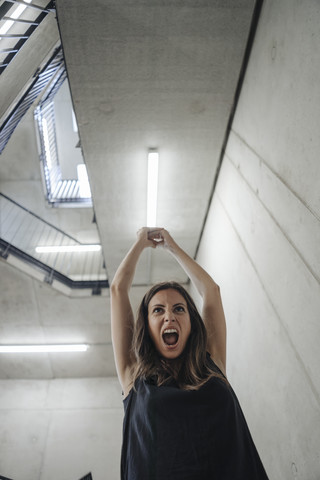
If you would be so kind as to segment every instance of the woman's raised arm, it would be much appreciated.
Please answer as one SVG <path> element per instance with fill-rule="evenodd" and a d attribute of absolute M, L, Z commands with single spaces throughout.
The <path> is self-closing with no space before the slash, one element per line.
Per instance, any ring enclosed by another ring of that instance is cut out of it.
<path fill-rule="evenodd" d="M 131 348 L 132 342 L 134 322 L 134 318 L 129 298 L 129 292 L 133 279 L 137 263 L 142 252 L 147 247 L 156 247 L 156 242 L 148 238 L 149 228 L 143 228 L 138 231 L 136 241 L 118 268 L 112 282 L 110 290 L 111 294 L 111 324 L 112 340 L 117 371 L 118 376 L 125 396 L 132 386 L 131 369 L 134 360 L 132 356 Z"/>
<path fill-rule="evenodd" d="M 203 303 L 202 310 L 202 318 L 206 327 L 208 338 L 208 343 L 207 347 L 209 352 L 221 370 L 225 375 L 226 369 L 226 325 L 219 287 L 207 272 L 179 246 L 165 229 L 154 230 L 152 235 L 161 235 L 161 240 L 158 245 L 163 245 L 175 258 L 184 270 L 192 282 L 202 298 Z"/>

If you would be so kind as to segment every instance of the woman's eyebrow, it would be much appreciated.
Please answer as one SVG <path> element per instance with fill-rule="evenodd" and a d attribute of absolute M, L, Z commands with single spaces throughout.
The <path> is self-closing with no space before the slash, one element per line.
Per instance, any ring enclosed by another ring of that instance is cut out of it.
<path fill-rule="evenodd" d="M 158 306 L 164 307 L 165 305 L 158 303 L 160 304 L 153 304 L 151 305 L 152 309 L 154 307 L 160 307 Z M 182 302 L 179 302 L 173 305 L 173 307 L 175 307 L 181 305 L 186 306 L 186 304 Z"/>

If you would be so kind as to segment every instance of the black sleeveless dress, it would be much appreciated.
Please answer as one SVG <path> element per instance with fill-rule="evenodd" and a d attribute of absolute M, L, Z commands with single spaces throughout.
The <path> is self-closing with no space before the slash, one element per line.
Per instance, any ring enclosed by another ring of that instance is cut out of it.
<path fill-rule="evenodd" d="M 124 400 L 124 409 L 123 440 L 121 462 L 121 480 L 268 480 L 267 476 L 256 449 L 237 398 L 231 387 L 221 379 L 214 377 L 197 391 L 189 391 L 181 390 L 174 384 L 159 387 L 147 381 L 138 380 L 135 387 Z M 213 369 L 220 371 L 210 358 L 210 363 Z"/>

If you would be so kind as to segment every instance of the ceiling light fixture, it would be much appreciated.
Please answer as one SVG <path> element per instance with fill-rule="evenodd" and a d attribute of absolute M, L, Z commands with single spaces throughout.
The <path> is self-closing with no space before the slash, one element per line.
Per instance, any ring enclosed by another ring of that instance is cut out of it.
<path fill-rule="evenodd" d="M 0 30 L 0 34 L 5 35 L 12 26 L 14 24 L 14 20 L 15 20 L 19 18 L 23 12 L 27 7 L 26 5 L 19 5 L 10 16 L 11 19 L 14 19 L 12 20 L 6 20 L 6 21 L 3 25 Z M 31 3 L 31 0 L 25 0 L 25 3 Z"/>
<path fill-rule="evenodd" d="M 72 352 L 83 352 L 88 349 L 88 345 L 84 344 L 77 344 L 65 345 L 62 344 L 58 345 L 0 345 L 0 353 L 51 353 Z"/>
<path fill-rule="evenodd" d="M 73 129 L 74 133 L 78 133 L 78 127 L 77 122 L 74 111 L 73 109 L 71 110 L 72 114 L 72 121 Z"/>
<path fill-rule="evenodd" d="M 56 246 L 37 246 L 35 249 L 37 253 L 60 253 L 69 252 L 67 253 L 76 252 L 89 252 L 100 251 L 101 249 L 101 245 L 91 245 L 87 244 L 89 245 L 69 245 L 62 246 L 64 245 Z"/>
<path fill-rule="evenodd" d="M 91 198 L 91 191 L 88 177 L 86 165 L 84 164 L 78 164 L 77 167 L 77 172 L 79 184 L 79 193 L 81 198 Z"/>
<path fill-rule="evenodd" d="M 45 118 L 42 118 L 42 125 L 44 144 L 46 160 L 47 165 L 50 171 L 52 168 L 52 162 L 50 146 L 49 134 L 48 130 L 48 126 L 47 122 Z"/>
<path fill-rule="evenodd" d="M 147 196 L 147 227 L 156 227 L 157 205 L 158 178 L 158 167 L 159 153 L 155 149 L 150 149 L 148 155 L 148 173 Z"/>

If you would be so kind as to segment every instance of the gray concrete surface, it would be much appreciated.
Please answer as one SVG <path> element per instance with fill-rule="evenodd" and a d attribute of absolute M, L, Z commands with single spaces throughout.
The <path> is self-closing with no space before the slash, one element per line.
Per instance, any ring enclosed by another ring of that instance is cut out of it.
<path fill-rule="evenodd" d="M 2 345 L 23 344 L 90 343 L 89 351 L 75 354 L 0 354 L 0 378 L 22 379 L 47 379 L 58 378 L 111 376 L 115 374 L 115 369 L 111 341 L 109 312 L 110 308 L 109 297 L 92 296 L 80 298 L 71 298 L 54 290 L 48 285 L 35 280 L 24 274 L 2 261 L 0 265 L 0 303 L 1 307 L 0 336 Z"/>
<path fill-rule="evenodd" d="M 228 144 L 216 193 L 210 209 L 198 259 L 220 284 L 228 323 L 228 376 L 238 395 L 256 444 L 271 480 L 320 480 L 319 444 L 320 440 L 319 312 L 320 176 L 318 125 L 320 121 L 319 105 L 320 37 L 319 28 L 320 6 L 318 1 L 265 0 L 252 54 Z M 120 391 L 116 379 L 53 379 L 66 376 L 66 367 L 73 376 L 94 375 L 97 367 L 105 375 L 106 348 L 95 351 L 95 369 L 76 360 L 34 358 L 23 361 L 14 358 L 11 366 L 1 360 L 2 374 L 0 404 L 1 428 L 0 473 L 18 480 L 52 480 L 58 476 L 62 480 L 77 479 L 91 469 L 95 480 L 118 480 L 122 412 Z M 13 339 L 71 338 L 78 341 L 85 336 L 96 342 L 109 337 L 108 320 L 104 315 L 105 300 L 67 299 L 1 263 L 1 338 Z M 11 165 L 8 158 L 6 165 L 9 173 L 4 184 L 9 191 L 10 184 L 19 193 L 15 177 L 20 165 Z M 19 180 L 21 186 L 40 180 L 31 176 Z M 199 190 L 203 173 L 200 169 L 197 178 Z M 58 314 L 67 328 L 57 321 Z"/>
<path fill-rule="evenodd" d="M 320 59 L 319 2 L 279 1 L 270 0 L 265 2 L 243 88 L 228 144 L 216 193 L 210 211 L 198 259 L 220 283 L 228 322 L 228 373 L 240 399 L 257 445 L 271 480 L 285 479 L 318 480 L 320 476 L 320 376 L 319 372 L 320 306 L 320 164 L 319 160 L 320 142 L 318 133 L 320 94 L 319 83 Z"/>
<path fill-rule="evenodd" d="M 147 152 L 149 148 L 158 148 L 160 153 L 158 209 L 158 226 L 165 226 L 180 240 L 191 255 L 195 253 L 209 199 L 242 62 L 250 25 L 254 2 L 250 0 L 175 2 L 142 1 L 130 2 L 69 0 L 56 2 L 62 41 L 82 146 L 92 187 L 95 209 L 103 246 L 107 259 L 109 277 L 113 278 L 116 269 L 132 242 L 136 232 L 146 221 Z M 182 281 L 187 280 L 180 269 L 166 260 L 166 256 L 151 254 L 151 278 L 153 282 L 170 275 Z M 149 260 L 144 255 L 136 274 L 136 283 L 149 282 Z"/>
<path fill-rule="evenodd" d="M 82 379 L 28 380 L 0 380 L 0 421 L 1 425 L 0 454 L 0 470 L 2 475 L 18 480 L 54 480 L 58 478 L 62 480 L 78 479 L 91 472 L 94 480 L 105 479 L 115 480 L 119 478 L 120 451 L 121 433 L 123 410 L 119 385 L 116 378 L 83 378 Z"/>

